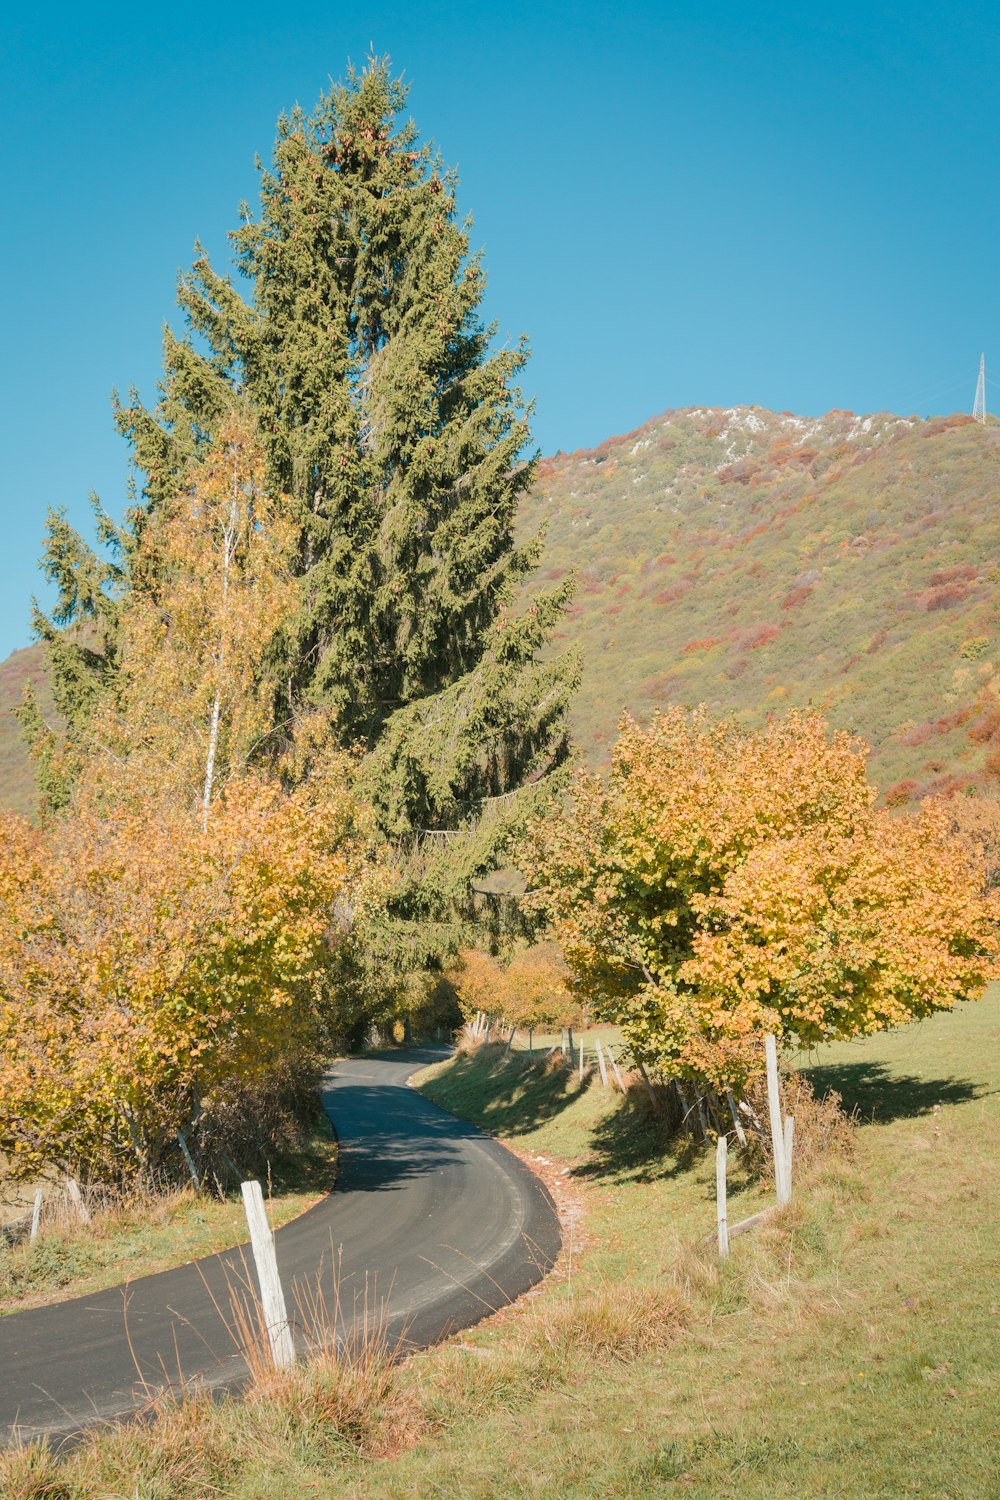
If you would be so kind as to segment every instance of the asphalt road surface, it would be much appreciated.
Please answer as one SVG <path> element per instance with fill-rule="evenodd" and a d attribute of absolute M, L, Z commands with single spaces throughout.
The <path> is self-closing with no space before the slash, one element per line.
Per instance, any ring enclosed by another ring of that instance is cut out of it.
<path fill-rule="evenodd" d="M 374 1316 L 395 1349 L 426 1346 L 480 1319 L 532 1287 L 552 1265 L 560 1245 L 557 1215 L 545 1187 L 500 1144 L 439 1109 L 405 1084 L 412 1072 L 445 1054 L 429 1049 L 339 1062 L 325 1081 L 322 1100 L 340 1141 L 340 1171 L 335 1191 L 275 1234 L 278 1264 L 300 1350 L 307 1349 L 318 1319 L 333 1321 L 335 1265 L 341 1338 Z M 247 1369 L 226 1325 L 231 1322 L 231 1289 L 254 1278 L 250 1253 L 237 1249 L 95 1294 L 0 1318 L 0 1439 L 73 1436 L 87 1426 L 137 1413 L 149 1405 L 150 1393 L 187 1384 L 239 1385 Z M 317 1315 L 313 1288 L 321 1286 L 326 1311 Z"/>

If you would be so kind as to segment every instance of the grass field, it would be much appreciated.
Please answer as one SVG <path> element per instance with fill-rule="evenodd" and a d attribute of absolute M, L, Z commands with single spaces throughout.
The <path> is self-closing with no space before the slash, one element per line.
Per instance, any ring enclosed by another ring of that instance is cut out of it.
<path fill-rule="evenodd" d="M 186 1188 L 160 1197 L 138 1196 L 132 1200 L 94 1207 L 91 1225 L 78 1224 L 65 1203 L 47 1209 L 35 1245 L 24 1242 L 0 1250 L 0 1316 L 51 1301 L 92 1292 L 199 1258 L 246 1241 L 247 1229 L 241 1195 L 237 1189 L 224 1198 Z M 336 1145 L 324 1121 L 300 1149 L 273 1164 L 268 1212 L 275 1228 L 302 1213 L 332 1186 L 336 1172 Z"/>
<path fill-rule="evenodd" d="M 995 1159 L 1000 1099 L 1000 990 L 984 1002 L 894 1035 L 803 1059 L 815 1083 L 838 1088 L 862 1118 L 850 1141 L 798 1164 L 795 1203 L 734 1243 L 730 1261 L 720 1268 L 712 1246 L 714 1187 L 711 1154 L 687 1142 L 667 1143 L 641 1104 L 497 1049 L 436 1067 L 420 1083 L 439 1102 L 506 1138 L 551 1180 L 564 1203 L 567 1249 L 555 1275 L 521 1305 L 398 1368 L 313 1369 L 238 1401 L 168 1411 L 154 1430 L 106 1435 L 78 1449 L 61 1467 L 37 1451 L 0 1459 L 0 1488 L 9 1499 L 184 1500 L 221 1495 L 248 1500 L 307 1495 L 373 1497 L 696 1497 L 700 1500 L 848 1500 L 987 1500 L 998 1495 L 998 1197 Z M 767 1188 L 736 1167 L 731 1219 L 768 1201 Z"/>

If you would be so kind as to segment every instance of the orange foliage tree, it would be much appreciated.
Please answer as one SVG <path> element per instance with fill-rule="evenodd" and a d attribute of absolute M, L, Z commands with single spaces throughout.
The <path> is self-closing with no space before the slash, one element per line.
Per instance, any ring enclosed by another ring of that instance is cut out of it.
<path fill-rule="evenodd" d="M 533 883 L 527 902 L 544 913 L 599 1015 L 619 1023 L 637 1056 L 669 1076 L 689 1077 L 715 1088 L 742 1090 L 759 1065 L 761 1034 L 769 1032 L 801 1044 L 864 1034 L 929 1014 L 981 993 L 997 961 L 997 904 L 970 875 L 969 850 L 948 835 L 948 813 L 931 804 L 910 820 L 878 810 L 866 773 L 866 747 L 844 734 L 830 734 L 820 716 L 796 713 L 754 732 L 677 708 L 657 715 L 647 729 L 625 718 L 607 776 L 581 773 L 560 816 L 534 822 L 521 861 Z"/>
<path fill-rule="evenodd" d="M 567 967 L 556 945 L 547 942 L 516 952 L 507 963 L 477 949 L 462 949 L 448 977 L 457 995 L 463 1015 L 469 1019 L 479 1011 L 493 1014 L 510 1025 L 529 1028 L 577 1024 L 580 1017 L 580 1004 L 570 987 Z"/>
<path fill-rule="evenodd" d="M 228 1088 L 261 1079 L 279 1061 L 311 1069 L 336 1015 L 335 948 L 344 938 L 336 919 L 338 904 L 349 901 L 353 910 L 378 898 L 377 872 L 369 859 L 367 830 L 349 792 L 328 775 L 289 795 L 275 782 L 253 777 L 231 780 L 204 827 L 200 807 L 145 801 L 109 812 L 78 797 L 72 814 L 39 831 L 12 814 L 4 815 L 0 840 L 0 1147 L 11 1175 L 24 1178 L 56 1166 L 90 1179 L 115 1180 L 148 1175 L 176 1150 L 177 1133 L 225 1106 Z"/>
<path fill-rule="evenodd" d="M 549 942 L 537 944 L 517 953 L 511 958 L 506 974 L 508 1005 L 507 1014 L 511 1022 L 526 1028 L 547 1028 L 577 1025 L 581 1019 L 581 1001 L 573 991 L 567 966 L 556 944 Z"/>
<path fill-rule="evenodd" d="M 261 740 L 272 719 L 274 685 L 268 678 L 269 648 L 299 601 L 283 563 L 290 536 L 281 503 L 264 491 L 262 457 L 252 433 L 234 417 L 188 475 L 181 491 L 150 517 L 137 545 L 149 564 L 121 605 L 117 642 L 121 668 L 92 715 L 71 802 L 37 828 L 6 814 L 0 832 L 0 1148 L 14 1177 L 59 1165 L 83 1177 L 115 1180 L 158 1171 L 191 1126 L 224 1114 L 235 1096 L 274 1069 L 301 1079 L 310 1073 L 350 1004 L 345 955 L 384 895 L 384 866 L 375 855 L 372 819 L 351 790 L 352 764 L 328 747 L 328 730 L 309 717 L 283 729 L 291 745 L 277 761 Z"/>

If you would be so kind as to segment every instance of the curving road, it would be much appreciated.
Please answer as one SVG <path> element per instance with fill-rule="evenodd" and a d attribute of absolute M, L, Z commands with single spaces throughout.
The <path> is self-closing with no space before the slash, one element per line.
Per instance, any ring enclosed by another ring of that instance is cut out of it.
<path fill-rule="evenodd" d="M 331 1264 L 339 1265 L 340 1335 L 377 1307 L 393 1348 L 427 1346 L 522 1294 L 549 1270 L 560 1248 L 558 1220 L 550 1197 L 538 1179 L 498 1143 L 441 1110 L 405 1084 L 411 1073 L 446 1054 L 440 1048 L 340 1061 L 325 1080 L 322 1100 L 340 1141 L 340 1169 L 335 1192 L 274 1235 L 279 1266 L 291 1313 L 291 1287 L 323 1284 L 330 1304 Z M 138 1412 L 151 1392 L 191 1381 L 209 1386 L 238 1385 L 247 1373 L 218 1309 L 230 1310 L 230 1286 L 247 1274 L 239 1248 L 96 1294 L 0 1318 L 0 1440 L 69 1436 L 92 1424 Z M 298 1345 L 308 1347 L 311 1314 L 296 1315 Z"/>

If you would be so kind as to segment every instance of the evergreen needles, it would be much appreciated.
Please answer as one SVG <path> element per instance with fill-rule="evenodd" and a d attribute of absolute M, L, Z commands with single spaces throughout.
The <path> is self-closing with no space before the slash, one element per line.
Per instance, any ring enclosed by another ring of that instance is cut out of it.
<path fill-rule="evenodd" d="M 101 515 L 102 540 L 112 545 L 112 563 L 93 553 L 59 516 L 51 518 L 44 566 L 60 591 L 53 619 L 38 617 L 71 743 L 85 741 L 96 695 L 115 676 L 117 603 L 129 589 L 158 593 L 157 571 L 137 542 L 158 511 L 185 488 L 229 413 L 250 424 L 264 453 L 266 489 L 281 499 L 291 528 L 289 567 L 299 586 L 297 606 L 270 643 L 265 662 L 272 728 L 254 753 L 272 759 L 287 748 L 298 723 L 318 709 L 340 743 L 360 751 L 360 784 L 397 851 L 398 879 L 385 947 L 415 963 L 457 938 L 473 879 L 501 861 L 513 831 L 567 756 L 565 712 L 577 675 L 575 660 L 539 656 L 570 592 L 567 585 L 530 600 L 524 591 L 539 545 L 516 546 L 513 521 L 533 472 L 527 411 L 516 383 L 528 357 L 525 342 L 501 347 L 481 317 L 485 273 L 457 211 L 455 177 L 401 116 L 406 90 L 382 58 L 326 93 L 310 115 L 298 109 L 280 120 L 272 165 L 262 172 L 259 213 L 244 205 L 233 241 L 238 279 L 217 273 L 201 249 L 178 291 L 188 330 L 181 340 L 167 332 L 159 401 L 148 410 L 134 392 L 115 406 L 117 425 L 132 445 L 137 475 L 135 502 L 120 531 Z M 52 803 L 66 796 L 74 767 L 28 706 L 24 721 L 48 770 L 44 783 Z"/>

